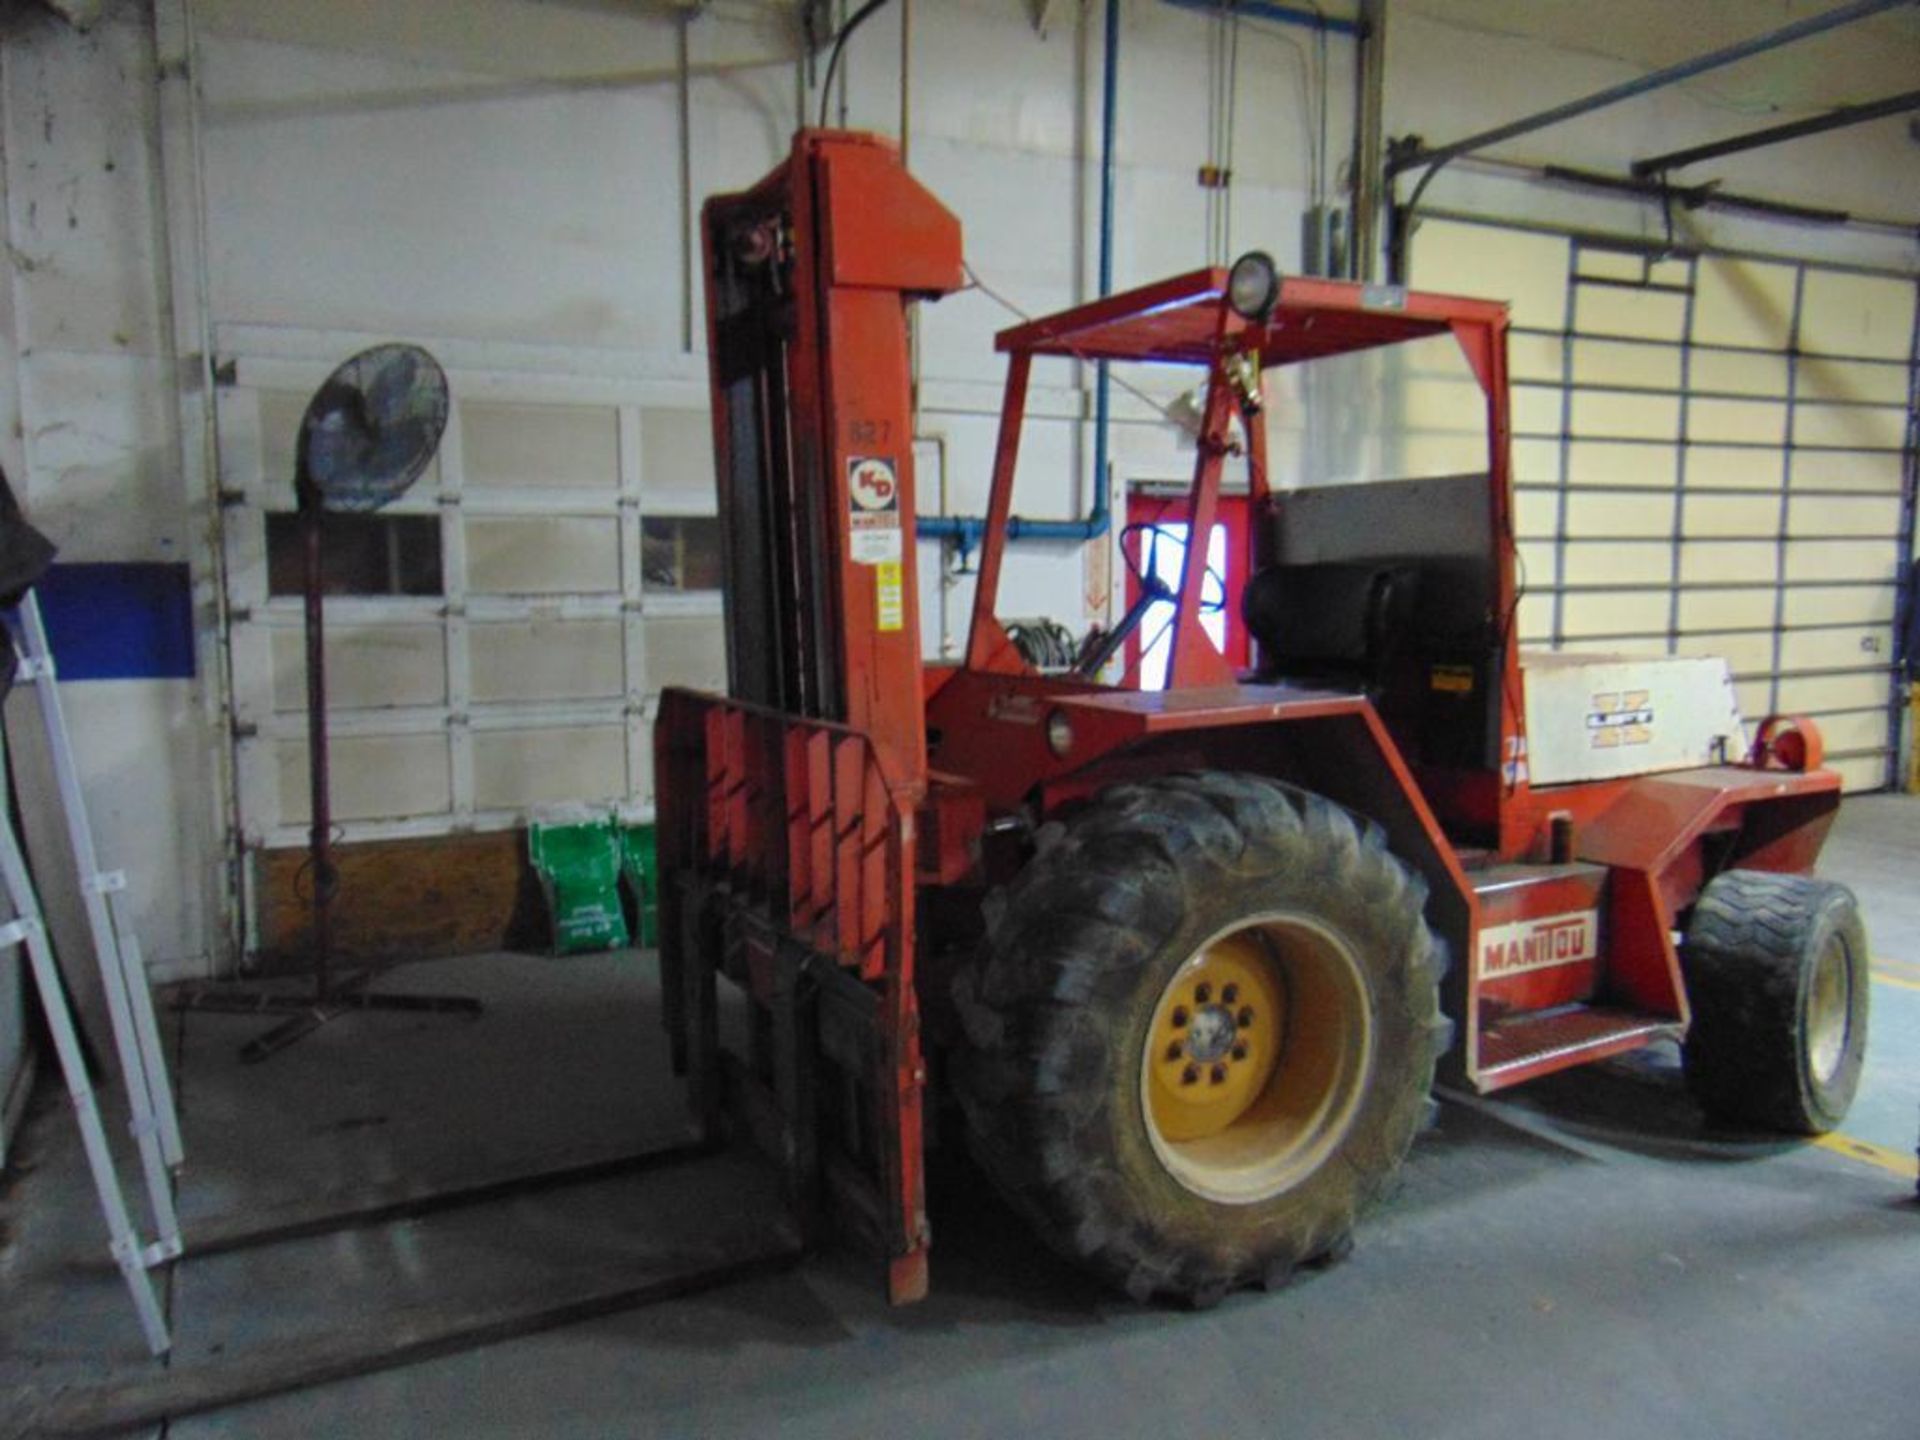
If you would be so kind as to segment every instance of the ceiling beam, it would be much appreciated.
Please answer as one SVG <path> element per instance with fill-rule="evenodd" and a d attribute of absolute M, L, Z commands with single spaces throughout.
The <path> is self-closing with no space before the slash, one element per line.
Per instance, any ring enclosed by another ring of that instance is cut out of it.
<path fill-rule="evenodd" d="M 1701 161 L 1713 159 L 1920 109 L 1920 89 L 1878 100 L 1842 107 L 1827 113 L 1635 161 L 1630 169 L 1637 178 L 1661 174 Z"/>
<path fill-rule="evenodd" d="M 1409 146 L 1388 157 L 1388 173 L 1393 176 L 1411 169 L 1434 168 L 1456 158 L 1518 136 L 1527 134 L 1671 85 L 1797 41 L 1890 10 L 1914 5 L 1917 0 L 1853 0 L 1847 4 L 1724 48 L 1707 53 L 1592 94 L 1439 147 Z"/>

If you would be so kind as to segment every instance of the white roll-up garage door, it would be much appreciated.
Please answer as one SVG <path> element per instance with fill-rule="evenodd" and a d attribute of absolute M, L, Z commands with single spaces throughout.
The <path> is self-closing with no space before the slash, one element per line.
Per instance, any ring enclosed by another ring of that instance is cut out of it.
<path fill-rule="evenodd" d="M 1913 553 L 1913 421 L 1919 288 L 1913 276 L 1807 261 L 1720 252 L 1654 257 L 1639 243 L 1448 215 L 1423 219 L 1411 251 L 1411 284 L 1423 289 L 1504 298 L 1513 303 L 1514 465 L 1524 592 L 1520 616 L 1523 643 L 1566 649 L 1724 655 L 1731 663 L 1747 720 L 1782 711 L 1813 716 L 1849 789 L 1883 788 L 1893 778 L 1900 713 L 1893 671 L 1895 610 L 1903 559 Z"/>
<path fill-rule="evenodd" d="M 329 518 L 328 671 L 334 810 L 344 840 L 378 840 L 514 827 L 543 806 L 570 802 L 652 804 L 651 723 L 662 686 L 726 687 L 709 422 L 698 387 L 449 369 L 455 404 L 436 462 L 409 493 L 377 515 Z M 292 481 L 295 439 L 307 397 L 327 365 L 241 356 L 218 396 L 225 578 L 232 674 L 235 772 L 241 842 L 248 848 L 304 845 L 307 814 L 304 651 Z"/>

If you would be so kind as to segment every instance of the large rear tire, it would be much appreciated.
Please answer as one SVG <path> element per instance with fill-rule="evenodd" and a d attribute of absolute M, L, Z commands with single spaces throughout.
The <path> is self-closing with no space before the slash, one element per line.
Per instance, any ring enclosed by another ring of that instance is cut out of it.
<path fill-rule="evenodd" d="M 1356 1218 L 1384 1191 L 1427 1112 L 1435 1062 L 1451 1031 L 1437 1004 L 1445 951 L 1424 921 L 1425 883 L 1387 850 L 1382 832 L 1322 798 L 1260 777 L 1211 772 L 1114 787 L 1063 826 L 1047 826 L 1040 851 L 992 910 L 982 954 L 954 986 L 967 1041 L 953 1068 L 974 1151 L 993 1180 L 1053 1247 L 1142 1300 L 1158 1295 L 1207 1304 L 1241 1284 L 1281 1282 L 1296 1266 L 1342 1253 Z"/>
<path fill-rule="evenodd" d="M 1714 878 L 1700 895 L 1686 933 L 1683 960 L 1693 1018 L 1683 1057 L 1690 1089 L 1710 1117 L 1721 1123 L 1804 1134 L 1822 1134 L 1839 1126 L 1860 1084 L 1868 1033 L 1870 962 L 1865 932 L 1853 894 L 1842 885 L 1805 876 L 1733 869 Z"/>

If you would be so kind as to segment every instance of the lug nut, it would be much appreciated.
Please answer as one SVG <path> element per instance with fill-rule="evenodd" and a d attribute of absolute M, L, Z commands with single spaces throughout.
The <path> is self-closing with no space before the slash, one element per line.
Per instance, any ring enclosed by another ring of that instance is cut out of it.
<path fill-rule="evenodd" d="M 1215 1063 L 1212 1067 L 1210 1073 L 1210 1080 L 1212 1084 L 1223 1084 L 1227 1078 L 1227 1066 L 1222 1063 Z"/>
<path fill-rule="evenodd" d="M 1242 1061 L 1246 1059 L 1248 1052 L 1247 1046 L 1242 1042 L 1233 1046 L 1231 1053 L 1232 1057 L 1235 1061 Z"/>
<path fill-rule="evenodd" d="M 1205 1004 L 1210 1001 L 1212 994 L 1212 988 L 1209 983 L 1203 982 L 1195 986 L 1195 999 L 1197 1003 Z"/>
<path fill-rule="evenodd" d="M 1249 1006 L 1240 1008 L 1235 1018 L 1236 1025 L 1240 1027 L 1250 1026 L 1254 1020 L 1254 1010 Z"/>
<path fill-rule="evenodd" d="M 1166 1053 L 1166 1059 L 1170 1061 L 1179 1061 L 1183 1056 L 1184 1048 L 1181 1042 L 1176 1041 L 1169 1044 Z"/>
<path fill-rule="evenodd" d="M 1234 983 L 1228 983 L 1223 988 L 1221 994 L 1222 1003 L 1232 1005 L 1238 1000 L 1238 986 Z"/>
<path fill-rule="evenodd" d="M 1197 1083 L 1199 1079 L 1199 1070 L 1196 1065 L 1188 1064 L 1181 1075 L 1181 1084 L 1190 1085 Z"/>
<path fill-rule="evenodd" d="M 1175 1006 L 1171 1016 L 1171 1024 L 1176 1027 L 1184 1027 L 1188 1024 L 1189 1013 L 1184 1006 Z"/>

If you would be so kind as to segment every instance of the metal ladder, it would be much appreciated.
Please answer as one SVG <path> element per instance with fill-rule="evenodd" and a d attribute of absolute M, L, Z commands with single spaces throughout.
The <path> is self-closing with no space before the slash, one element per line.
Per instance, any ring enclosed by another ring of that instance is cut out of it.
<path fill-rule="evenodd" d="M 171 1349 L 171 1336 L 150 1272 L 180 1257 L 183 1247 L 173 1198 L 172 1175 L 185 1158 L 145 967 L 126 911 L 126 873 L 100 870 L 58 692 L 56 671 L 35 595 L 30 589 L 19 603 L 0 613 L 18 658 L 17 679 L 35 687 L 130 1111 L 130 1129 L 138 1148 L 156 1240 L 143 1243 L 125 1199 L 38 900 L 11 819 L 0 825 L 0 875 L 15 917 L 0 927 L 0 947 L 25 946 L 74 1110 L 110 1240 L 111 1253 L 127 1285 L 150 1350 L 158 1357 Z"/>

